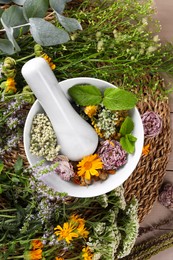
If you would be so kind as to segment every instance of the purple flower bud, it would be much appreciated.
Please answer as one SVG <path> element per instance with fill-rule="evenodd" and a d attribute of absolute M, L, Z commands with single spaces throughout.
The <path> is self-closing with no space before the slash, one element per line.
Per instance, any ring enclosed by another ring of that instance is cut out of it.
<path fill-rule="evenodd" d="M 102 160 L 103 164 L 104 164 L 103 169 L 107 170 L 111 170 L 113 169 L 115 170 L 120 167 L 127 163 L 127 154 L 122 148 L 119 142 L 114 140 L 111 141 L 107 140 L 101 142 L 97 152 Z"/>
<path fill-rule="evenodd" d="M 58 162 L 59 163 L 55 170 L 56 174 L 57 172 L 61 178 L 66 181 L 70 181 L 71 177 L 75 176 L 74 175 L 73 167 L 71 163 L 69 161 L 67 157 L 62 155 L 58 155 L 54 161 L 54 162 Z"/>
<path fill-rule="evenodd" d="M 162 120 L 160 116 L 154 112 L 150 111 L 145 112 L 142 116 L 141 116 L 144 129 L 144 135 L 147 137 L 154 137 L 158 135 L 161 131 L 162 127 Z"/>

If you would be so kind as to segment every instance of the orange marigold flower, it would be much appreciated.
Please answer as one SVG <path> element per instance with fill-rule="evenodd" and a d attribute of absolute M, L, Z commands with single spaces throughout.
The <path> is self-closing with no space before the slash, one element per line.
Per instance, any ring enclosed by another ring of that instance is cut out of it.
<path fill-rule="evenodd" d="M 6 85 L 6 87 L 5 91 L 8 92 L 12 91 L 12 92 L 16 93 L 17 90 L 15 86 L 16 84 L 15 80 L 13 79 L 15 78 L 7 78 Z"/>
<path fill-rule="evenodd" d="M 78 235 L 75 231 L 75 225 L 74 225 L 71 223 L 66 222 L 62 225 L 64 226 L 62 227 L 59 225 L 58 224 L 56 228 L 53 229 L 57 231 L 54 232 L 54 234 L 58 236 L 58 240 L 62 240 L 65 239 L 68 244 L 72 241 L 70 240 L 73 240 L 73 238 L 77 238 L 78 236 Z"/>
<path fill-rule="evenodd" d="M 64 258 L 60 257 L 55 257 L 55 260 L 64 260 Z"/>
<path fill-rule="evenodd" d="M 150 150 L 150 144 L 147 144 L 147 145 L 143 147 L 142 152 L 143 155 L 148 155 Z"/>
<path fill-rule="evenodd" d="M 89 118 L 91 118 L 95 115 L 96 115 L 98 108 L 98 106 L 92 105 L 88 106 L 87 105 L 84 109 L 85 114 L 88 115 Z"/>
<path fill-rule="evenodd" d="M 31 243 L 33 251 L 34 250 L 43 248 L 43 242 L 42 244 L 41 240 L 37 239 L 34 239 Z"/>
<path fill-rule="evenodd" d="M 44 53 L 42 56 L 48 63 L 52 70 L 53 70 L 57 67 L 56 66 L 52 61 L 52 60 L 48 55 Z"/>
<path fill-rule="evenodd" d="M 33 250 L 29 252 L 29 260 L 41 260 L 42 258 L 42 250 L 40 249 L 35 249 L 37 250 Z"/>
<path fill-rule="evenodd" d="M 89 247 L 88 246 L 82 249 L 82 256 L 84 260 L 92 260 L 93 259 L 93 255 L 92 252 L 91 252 Z"/>
<path fill-rule="evenodd" d="M 78 170 L 77 175 L 80 176 L 85 176 L 83 177 L 87 180 L 90 180 L 91 178 L 91 176 L 99 176 L 99 174 L 98 170 L 103 168 L 103 164 L 101 160 L 98 155 L 99 154 L 96 154 L 92 155 L 86 156 L 77 164 Z"/>

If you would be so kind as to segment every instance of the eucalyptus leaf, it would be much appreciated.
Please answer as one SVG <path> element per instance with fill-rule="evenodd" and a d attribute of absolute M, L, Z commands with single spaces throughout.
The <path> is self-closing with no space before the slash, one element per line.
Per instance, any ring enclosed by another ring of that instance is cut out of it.
<path fill-rule="evenodd" d="M 120 132 L 122 136 L 123 134 L 123 136 L 127 134 L 129 134 L 133 131 L 134 127 L 134 124 L 132 120 L 129 116 L 127 116 L 124 121 L 121 125 Z"/>
<path fill-rule="evenodd" d="M 43 18 L 46 14 L 47 10 L 49 6 L 49 0 L 26 0 L 24 3 L 23 7 L 23 11 L 25 19 L 26 19 L 28 22 L 29 18 L 34 17 Z"/>
<path fill-rule="evenodd" d="M 82 30 L 82 26 L 81 25 L 77 20 L 73 18 L 69 18 L 59 14 L 59 13 L 56 12 L 57 17 L 61 25 L 69 32 L 73 32 L 77 30 Z"/>
<path fill-rule="evenodd" d="M 2 9 L 0 9 L 0 17 L 3 15 L 1 14 L 5 11 Z M 0 30 L 2 27 L 2 23 L 0 21 Z"/>
<path fill-rule="evenodd" d="M 14 3 L 18 5 L 23 5 L 26 0 L 13 0 Z"/>
<path fill-rule="evenodd" d="M 26 23 L 26 21 L 23 14 L 23 8 L 18 6 L 13 5 L 13 6 L 10 7 L 3 12 L 2 17 L 3 21 L 8 27 L 12 27 L 24 24 Z M 20 28 L 14 29 L 13 27 L 14 32 L 13 33 L 14 38 L 18 37 L 20 32 Z M 24 31 L 25 33 L 28 29 L 26 31 L 26 26 Z"/>
<path fill-rule="evenodd" d="M 70 88 L 69 88 L 68 92 L 71 97 L 77 104 L 82 106 L 95 105 L 100 104 L 100 103 L 102 100 L 102 95 L 100 91 L 97 87 L 90 85 L 76 85 Z"/>
<path fill-rule="evenodd" d="M 43 46 L 50 46 L 60 44 L 62 44 L 70 40 L 68 33 L 62 29 L 57 28 L 57 27 L 41 18 L 31 18 L 29 19 L 30 25 L 30 30 L 33 37 L 35 41 L 39 44 Z"/>
<path fill-rule="evenodd" d="M 53 9 L 60 14 L 62 14 L 65 8 L 65 7 L 67 0 L 49 0 L 50 5 L 52 9 Z"/>
<path fill-rule="evenodd" d="M 116 88 L 107 88 L 104 92 L 104 94 L 103 103 L 105 107 L 111 110 L 127 110 L 131 109 L 136 105 L 137 101 L 137 100 L 136 96 L 132 93 L 122 89 Z"/>
<path fill-rule="evenodd" d="M 15 39 L 13 35 L 13 28 L 11 27 L 6 26 L 6 25 L 1 17 L 1 22 L 6 32 L 7 36 L 9 40 L 12 44 L 14 46 L 14 50 L 15 52 L 19 52 L 20 50 L 20 48 Z"/>
<path fill-rule="evenodd" d="M 5 53 L 9 55 L 11 55 L 15 53 L 13 44 L 7 39 L 0 39 L 0 50 L 4 53 Z"/>

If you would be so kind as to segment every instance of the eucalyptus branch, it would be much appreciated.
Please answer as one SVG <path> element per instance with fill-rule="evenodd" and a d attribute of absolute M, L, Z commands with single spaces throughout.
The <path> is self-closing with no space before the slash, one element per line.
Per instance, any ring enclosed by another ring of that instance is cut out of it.
<path fill-rule="evenodd" d="M 24 24 L 15 26 L 10 27 L 13 29 L 21 28 L 22 27 L 29 26 L 30 24 L 31 23 L 26 23 L 28 24 Z M 7 30 L 5 29 L 1 29 L 0 32 L 5 32 Z"/>

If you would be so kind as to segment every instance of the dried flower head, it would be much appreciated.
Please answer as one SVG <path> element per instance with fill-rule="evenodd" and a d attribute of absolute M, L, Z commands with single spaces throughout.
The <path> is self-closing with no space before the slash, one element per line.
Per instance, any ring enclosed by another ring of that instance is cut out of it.
<path fill-rule="evenodd" d="M 105 141 L 100 142 L 100 145 L 97 151 L 97 152 L 102 160 L 103 164 L 103 169 L 107 170 L 116 169 L 126 164 L 127 160 L 127 154 L 122 148 L 119 142 L 114 140 L 111 141 L 107 140 Z"/>
<path fill-rule="evenodd" d="M 70 163 L 68 157 L 67 157 L 63 155 L 59 155 L 53 160 L 56 162 L 58 162 L 58 164 L 55 170 L 56 174 L 57 172 L 61 178 L 66 181 L 70 181 L 71 177 L 73 177 L 75 173 L 74 172 L 72 164 Z"/>
<path fill-rule="evenodd" d="M 91 118 L 96 115 L 96 114 L 98 110 L 98 106 L 93 105 L 91 106 L 86 106 L 84 109 L 85 114 L 88 115 L 89 118 Z"/>
<path fill-rule="evenodd" d="M 170 183 L 165 183 L 162 187 L 162 188 L 159 195 L 158 200 L 161 204 L 169 209 L 173 210 L 173 185 Z"/>
<path fill-rule="evenodd" d="M 162 120 L 160 116 L 154 112 L 152 111 L 148 111 L 146 112 L 141 116 L 144 129 L 144 133 L 146 137 L 154 137 L 158 135 L 161 131 L 162 127 Z"/>

